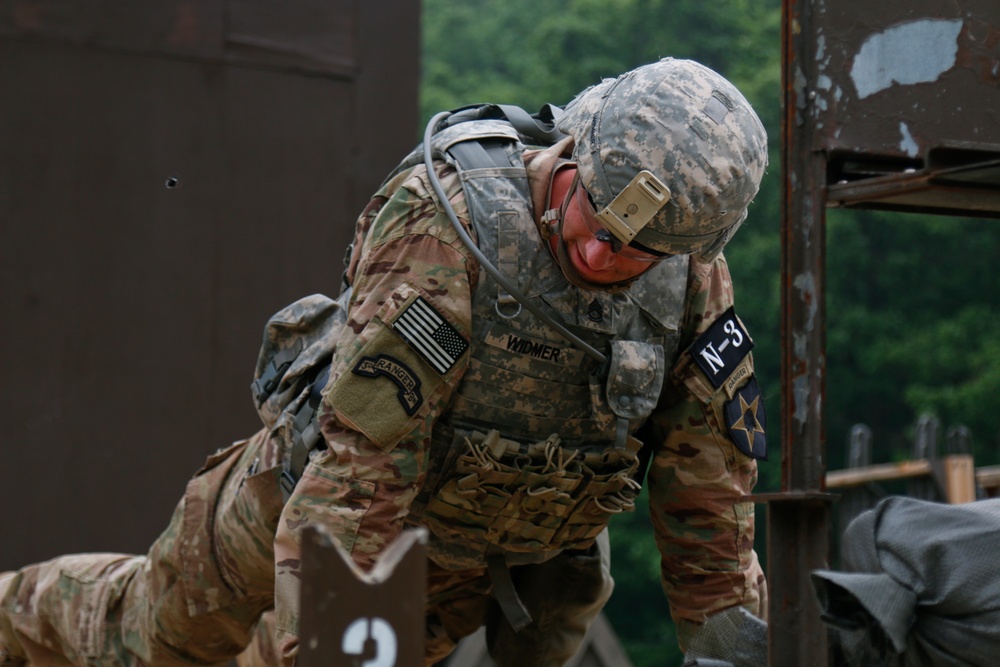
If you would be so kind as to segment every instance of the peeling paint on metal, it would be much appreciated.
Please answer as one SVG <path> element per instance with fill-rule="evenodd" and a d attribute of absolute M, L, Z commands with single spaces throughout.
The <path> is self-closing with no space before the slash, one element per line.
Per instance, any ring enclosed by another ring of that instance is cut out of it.
<path fill-rule="evenodd" d="M 805 324 L 805 329 L 807 333 L 813 331 L 815 317 L 818 307 L 815 296 L 815 278 L 812 272 L 800 273 L 793 281 L 793 285 L 799 290 L 801 300 L 806 306 L 807 320 Z"/>
<path fill-rule="evenodd" d="M 828 100 L 826 95 L 833 86 L 833 80 L 825 74 L 822 74 L 817 77 L 815 86 L 817 91 L 821 91 L 825 94 L 817 96 L 814 102 L 814 115 L 821 111 L 826 111 L 828 108 Z M 814 90 L 811 95 L 816 92 Z"/>
<path fill-rule="evenodd" d="M 806 355 L 808 339 L 804 334 L 797 332 L 792 332 L 793 346 L 793 350 L 795 358 L 802 358 Z"/>
<path fill-rule="evenodd" d="M 964 23 L 960 20 L 926 19 L 900 24 L 868 37 L 855 56 L 850 75 L 861 99 L 897 84 L 904 85 L 932 82 L 955 65 L 958 51 L 958 37 Z"/>
<path fill-rule="evenodd" d="M 911 157 L 916 157 L 919 152 L 919 147 L 917 143 L 910 132 L 908 127 L 905 122 L 900 122 L 899 126 L 902 139 L 899 145 L 900 149 L 907 155 Z"/>
<path fill-rule="evenodd" d="M 805 108 L 806 102 L 806 97 L 807 79 L 801 67 L 796 67 L 794 77 L 794 88 L 796 99 L 796 104 L 797 108 L 801 109 Z"/>
<path fill-rule="evenodd" d="M 808 377 L 800 376 L 793 379 L 793 391 L 795 399 L 795 403 L 794 418 L 797 423 L 804 424 L 807 420 L 809 409 L 808 403 L 809 391 Z"/>

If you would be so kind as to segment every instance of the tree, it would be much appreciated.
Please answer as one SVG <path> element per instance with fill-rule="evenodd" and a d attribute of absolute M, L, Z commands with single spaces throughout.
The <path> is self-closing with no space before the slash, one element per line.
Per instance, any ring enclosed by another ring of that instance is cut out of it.
<path fill-rule="evenodd" d="M 832 210 L 828 216 L 828 297 L 827 302 L 828 434 L 846 434 L 853 423 L 866 422 L 875 434 L 876 460 L 886 461 L 910 455 L 908 427 L 919 413 L 935 413 L 945 426 L 964 422 L 972 431 L 978 464 L 996 462 L 996 421 L 991 398 L 1000 387 L 1000 346 L 991 332 L 1000 321 L 994 305 L 1000 302 L 1000 282 L 993 268 L 1000 244 L 996 222 L 989 220 Z M 830 446 L 832 468 L 843 464 L 841 438 Z"/>

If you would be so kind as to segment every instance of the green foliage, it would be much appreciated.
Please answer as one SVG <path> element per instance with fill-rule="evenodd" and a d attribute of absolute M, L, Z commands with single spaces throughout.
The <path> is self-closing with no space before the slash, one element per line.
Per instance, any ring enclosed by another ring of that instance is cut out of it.
<path fill-rule="evenodd" d="M 768 67 L 777 75 L 774 58 L 778 53 L 776 2 L 672 0 L 552 0 L 543 4 L 533 0 L 424 0 L 424 53 L 421 111 L 425 119 L 440 110 L 482 101 L 502 101 L 534 109 L 547 102 L 563 104 L 584 88 L 633 67 L 666 56 L 693 58 L 725 73 L 745 72 L 747 78 Z"/>
<path fill-rule="evenodd" d="M 1000 251 L 1000 234 L 995 221 L 835 210 L 828 214 L 827 354 L 828 358 L 828 433 L 836 434 L 830 445 L 831 468 L 843 465 L 843 444 L 852 423 L 864 422 L 874 430 L 875 461 L 886 461 L 909 455 L 912 433 L 907 429 L 921 412 L 935 413 L 945 426 L 963 423 L 972 430 L 977 464 L 997 462 L 997 419 L 991 404 L 1000 386 L 1000 345 L 992 333 L 1000 322 L 1000 283 L 995 272 L 995 259 Z"/>

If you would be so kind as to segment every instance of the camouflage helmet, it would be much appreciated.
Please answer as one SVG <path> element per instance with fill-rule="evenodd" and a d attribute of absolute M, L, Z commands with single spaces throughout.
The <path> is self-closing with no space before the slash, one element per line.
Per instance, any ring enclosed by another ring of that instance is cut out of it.
<path fill-rule="evenodd" d="M 624 243 L 665 254 L 694 254 L 707 261 L 716 257 L 747 216 L 747 208 L 757 192 L 767 163 L 766 134 L 761 122 L 743 95 L 724 77 L 697 62 L 667 58 L 607 80 L 582 92 L 570 103 L 558 121 L 558 128 L 575 138 L 574 155 L 582 182 L 607 228 Z"/>

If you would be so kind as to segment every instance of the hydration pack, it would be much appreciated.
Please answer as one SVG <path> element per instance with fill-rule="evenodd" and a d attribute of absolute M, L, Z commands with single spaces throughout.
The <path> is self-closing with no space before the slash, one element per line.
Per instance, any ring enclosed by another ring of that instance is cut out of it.
<path fill-rule="evenodd" d="M 282 492 L 286 501 L 305 468 L 310 453 L 319 443 L 321 436 L 316 417 L 323 389 L 329 376 L 331 360 L 341 332 L 347 321 L 347 305 L 352 291 L 347 286 L 335 300 L 321 294 L 304 297 L 283 308 L 267 321 L 251 388 L 255 407 L 264 424 L 278 442 L 282 455 L 283 471 L 281 477 Z"/>

